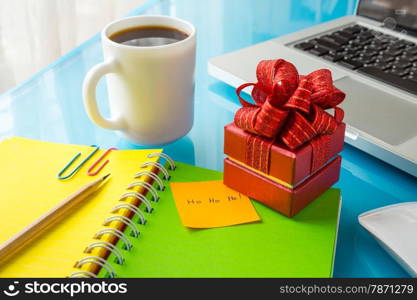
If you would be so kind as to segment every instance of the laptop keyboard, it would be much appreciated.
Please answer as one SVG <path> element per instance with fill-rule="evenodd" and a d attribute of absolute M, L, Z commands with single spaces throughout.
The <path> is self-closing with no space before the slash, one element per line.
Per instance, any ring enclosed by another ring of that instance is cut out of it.
<path fill-rule="evenodd" d="M 378 31 L 372 30 L 360 25 L 355 25 L 309 40 L 294 45 L 294 47 L 340 65 L 349 69 L 354 70 L 417 95 L 417 46 L 415 43 L 392 36 Z"/>

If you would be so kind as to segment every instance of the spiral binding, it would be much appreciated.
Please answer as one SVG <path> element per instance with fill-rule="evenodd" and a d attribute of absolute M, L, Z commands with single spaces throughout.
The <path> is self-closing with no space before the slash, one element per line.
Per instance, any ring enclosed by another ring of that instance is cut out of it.
<path fill-rule="evenodd" d="M 149 166 L 152 166 L 157 168 L 164 174 L 164 178 L 165 180 L 169 180 L 170 178 L 169 173 L 164 166 L 157 162 L 147 162 L 143 164 L 142 163 L 141 168 L 145 168 Z"/>
<path fill-rule="evenodd" d="M 116 205 L 110 212 L 115 213 L 122 209 L 126 209 L 138 217 L 138 224 L 145 225 L 147 220 L 144 212 L 138 207 L 142 203 L 146 206 L 145 213 L 151 213 L 153 209 L 151 202 L 143 194 L 130 190 L 135 187 L 141 187 L 150 193 L 154 202 L 159 201 L 159 196 L 157 190 L 165 190 L 165 185 L 161 178 L 154 172 L 144 170 L 135 174 L 133 178 L 138 178 L 143 176 L 147 176 L 157 183 L 157 188 L 145 181 L 141 180 L 132 183 L 125 189 L 129 190 L 123 194 L 118 201 L 123 201 L 129 198 L 135 198 L 140 201 L 138 206 L 125 202 Z M 106 227 L 96 233 L 93 237 L 99 241 L 91 243 L 85 250 L 84 253 L 91 253 L 96 248 L 102 248 L 115 255 L 117 264 L 123 264 L 125 260 L 123 253 L 113 244 L 106 241 L 100 240 L 103 235 L 108 234 L 112 235 L 118 240 L 122 240 L 124 245 L 125 250 L 130 251 L 133 246 L 128 236 L 118 228 Z M 75 263 L 75 268 L 80 268 L 85 264 L 94 264 L 101 268 L 105 269 L 111 278 L 116 277 L 117 275 L 113 266 L 105 259 L 99 256 L 87 256 Z M 140 233 L 138 226 L 132 219 L 122 215 L 113 215 L 106 219 L 103 224 L 105 226 L 110 225 L 111 222 L 119 222 L 130 228 L 133 237 L 138 237 Z M 151 166 L 157 169 L 162 173 L 164 180 L 169 180 L 170 176 L 168 171 L 160 162 L 145 162 L 139 167 L 143 168 Z M 163 153 L 153 153 L 147 156 L 150 158 L 156 157 L 163 158 L 169 166 L 169 170 L 175 170 L 176 167 L 174 161 L 167 155 Z M 84 270 L 73 272 L 69 277 L 74 278 L 97 278 L 97 274 Z"/>
<path fill-rule="evenodd" d="M 90 263 L 98 265 L 98 266 L 103 268 L 108 272 L 110 277 L 113 278 L 115 277 L 115 272 L 113 266 L 106 260 L 100 257 L 96 256 L 88 256 L 76 262 L 74 266 L 75 268 L 79 268 L 83 265 L 87 263 Z"/>
<path fill-rule="evenodd" d="M 70 277 L 73 278 L 97 278 L 97 274 L 87 271 L 78 271 L 73 273 L 72 273 Z"/>
<path fill-rule="evenodd" d="M 129 203 L 122 203 L 124 204 L 120 204 L 114 207 L 111 212 L 114 213 L 121 209 L 127 209 L 131 211 L 133 213 L 138 216 L 139 220 L 141 225 L 144 225 L 146 222 L 146 218 L 143 212 L 137 207 Z"/>
<path fill-rule="evenodd" d="M 174 162 L 167 154 L 160 152 L 156 152 L 158 153 L 152 153 L 148 155 L 148 158 L 157 157 L 161 157 L 165 159 L 166 161 L 170 166 L 170 170 L 175 170 L 176 167 Z"/>
<path fill-rule="evenodd" d="M 85 249 L 84 253 L 91 253 L 92 250 L 99 247 L 103 248 L 107 250 L 112 253 L 114 253 L 117 258 L 117 263 L 119 264 L 123 264 L 124 262 L 124 257 L 123 255 L 117 247 L 115 247 L 115 245 L 106 241 L 99 241 L 91 244 Z"/>
<path fill-rule="evenodd" d="M 153 209 L 153 208 L 150 202 L 144 195 L 137 192 L 128 192 L 124 194 L 123 194 L 119 200 L 120 201 L 122 201 L 126 199 L 131 197 L 136 198 L 146 205 L 146 212 L 151 213 Z"/>
<path fill-rule="evenodd" d="M 165 186 L 163 182 L 160 177 L 159 178 L 156 174 L 149 171 L 141 171 L 137 173 L 136 173 L 134 177 L 135 178 L 137 178 L 143 176 L 147 176 L 151 178 L 156 182 L 158 183 L 158 189 L 162 191 L 165 189 Z"/>
<path fill-rule="evenodd" d="M 127 189 L 131 189 L 131 188 L 139 186 L 144 188 L 148 190 L 147 191 L 151 193 L 153 198 L 153 201 L 157 201 L 159 200 L 159 196 L 156 190 L 152 185 L 147 182 L 143 181 L 136 181 L 138 182 L 134 182 L 127 187 Z"/>
<path fill-rule="evenodd" d="M 124 223 L 124 224 L 132 229 L 132 232 L 134 237 L 138 237 L 139 235 L 139 231 L 137 227 L 132 221 L 132 220 L 124 216 L 119 215 L 117 216 L 112 216 L 106 219 L 104 223 L 102 224 L 105 226 L 109 225 L 110 223 L 114 221 L 118 221 Z"/>
<path fill-rule="evenodd" d="M 110 234 L 115 236 L 123 241 L 127 250 L 131 250 L 132 246 L 131 242 L 130 241 L 125 235 L 124 233 L 119 230 L 115 228 L 105 228 L 96 233 L 94 237 L 95 239 L 99 239 L 105 234 Z"/>

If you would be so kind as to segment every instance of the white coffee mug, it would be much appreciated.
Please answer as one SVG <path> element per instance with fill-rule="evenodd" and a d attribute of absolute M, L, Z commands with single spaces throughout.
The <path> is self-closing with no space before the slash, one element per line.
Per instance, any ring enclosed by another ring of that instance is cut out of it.
<path fill-rule="evenodd" d="M 109 24 L 103 30 L 101 35 L 105 61 L 93 67 L 85 77 L 83 88 L 84 105 L 88 115 L 94 123 L 106 129 L 117 130 L 120 135 L 135 143 L 146 145 L 159 145 L 169 143 L 186 135 L 192 127 L 193 119 L 194 77 L 196 47 L 195 28 L 191 23 L 174 17 L 145 15 L 122 19 Z M 170 27 L 180 30 L 188 35 L 185 39 L 169 44 L 158 46 L 142 47 L 126 45 L 112 41 L 109 37 L 116 32 L 135 27 L 152 25 Z M 100 114 L 96 98 L 96 86 L 100 78 L 106 74 L 111 119 L 105 118 Z"/>

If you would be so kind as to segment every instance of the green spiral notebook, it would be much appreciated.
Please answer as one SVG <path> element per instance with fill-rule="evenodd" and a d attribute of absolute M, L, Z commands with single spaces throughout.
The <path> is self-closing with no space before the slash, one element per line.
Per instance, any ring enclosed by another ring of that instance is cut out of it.
<path fill-rule="evenodd" d="M 216 180 L 222 179 L 222 173 L 176 162 L 177 168 L 170 172 L 170 180 L 162 180 L 166 188 L 162 191 L 158 189 L 159 201 L 151 202 L 153 209 L 151 213 L 144 213 L 147 220 L 144 225 L 138 225 L 140 221 L 138 214 L 133 216 L 133 223 L 137 225 L 141 235 L 135 237 L 130 225 L 123 231 L 124 239 L 120 239 L 111 253 L 103 263 L 104 267 L 98 272 L 98 277 L 175 277 L 331 277 L 332 273 L 337 231 L 340 200 L 340 192 L 336 189 L 330 189 L 291 220 L 253 200 L 254 206 L 262 220 L 261 222 L 213 229 L 190 229 L 182 226 L 168 182 L 186 182 Z M 132 246 L 130 250 L 126 250 L 127 242 Z M 154 187 L 158 186 L 157 182 L 153 182 Z M 151 194 L 146 197 L 151 201 Z M 146 207 L 139 207 L 144 211 Z"/>

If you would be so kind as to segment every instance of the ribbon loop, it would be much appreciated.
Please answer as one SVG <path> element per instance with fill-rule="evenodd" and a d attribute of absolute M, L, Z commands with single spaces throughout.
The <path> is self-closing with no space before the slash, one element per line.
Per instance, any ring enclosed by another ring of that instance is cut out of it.
<path fill-rule="evenodd" d="M 269 99 L 267 99 L 263 106 L 262 106 L 256 119 L 255 128 L 256 133 L 262 133 L 263 136 L 269 138 L 274 138 L 277 134 L 283 125 L 286 119 L 289 112 L 284 110 L 281 110 L 272 106 Z"/>
<path fill-rule="evenodd" d="M 294 149 L 313 139 L 318 135 L 330 134 L 334 132 L 339 124 L 343 119 L 343 109 L 335 107 L 345 99 L 345 94 L 334 86 L 331 73 L 328 69 L 317 70 L 305 76 L 299 75 L 294 65 L 282 59 L 275 60 L 264 60 L 258 63 L 256 74 L 258 82 L 241 85 L 236 92 L 243 107 L 235 114 L 235 121 L 237 126 L 256 135 L 271 139 L 278 139 L 285 143 L 290 149 Z M 241 91 L 248 86 L 254 86 L 251 94 L 255 104 L 249 103 L 240 96 Z M 334 117 L 323 110 L 329 108 L 335 108 Z"/>
<path fill-rule="evenodd" d="M 240 128 L 246 131 L 256 134 L 255 126 L 256 118 L 261 108 L 257 107 L 241 107 L 236 113 L 234 119 L 235 124 Z"/>
<path fill-rule="evenodd" d="M 235 115 L 235 124 L 242 129 L 253 134 L 247 141 L 247 162 L 250 166 L 267 171 L 269 167 L 269 152 L 273 141 L 282 141 L 289 149 L 293 150 L 308 142 L 311 142 L 316 158 L 312 164 L 313 169 L 318 167 L 326 157 L 326 151 L 318 150 L 318 141 L 328 140 L 328 135 L 333 133 L 343 119 L 344 113 L 342 109 L 336 106 L 345 99 L 345 94 L 334 86 L 331 72 L 326 69 L 317 70 L 307 75 L 299 75 L 294 65 L 282 59 L 264 60 L 258 63 L 256 71 L 257 83 L 246 83 L 237 88 L 236 92 L 242 106 Z M 241 91 L 249 86 L 253 86 L 251 94 L 254 104 L 243 99 L 240 95 Z M 334 117 L 324 110 L 334 107 Z M 259 160 L 254 158 L 258 150 L 263 150 Z"/>
<path fill-rule="evenodd" d="M 333 132 L 338 128 L 338 123 L 335 118 L 316 105 L 313 105 L 313 120 L 311 125 L 315 128 L 316 132 L 321 135 L 334 133 Z"/>
<path fill-rule="evenodd" d="M 326 109 L 330 108 L 335 107 L 343 101 L 345 97 L 345 94 L 334 86 L 330 70 L 326 69 L 320 69 L 311 73 L 306 77 L 311 81 L 313 88 L 313 93 L 311 96 L 311 102 L 316 104 L 320 106 L 321 108 Z"/>
<path fill-rule="evenodd" d="M 306 142 L 311 140 L 317 135 L 317 131 L 315 129 L 302 114 L 298 112 L 294 112 L 287 122 L 286 127 L 281 136 L 282 141 L 291 149 L 295 149 L 300 146 Z"/>
<path fill-rule="evenodd" d="M 306 78 L 303 78 L 300 82 L 299 86 L 298 86 L 293 95 L 289 98 L 288 102 L 284 104 L 284 107 L 288 109 L 297 109 L 305 113 L 309 113 L 310 107 L 310 100 L 312 93 L 312 85 L 310 81 Z"/>
<path fill-rule="evenodd" d="M 244 108 L 245 107 L 249 106 L 252 107 L 256 107 L 257 105 L 250 103 L 243 99 L 240 95 L 242 91 L 246 88 L 250 86 L 256 86 L 256 84 L 252 83 L 247 83 L 242 85 L 237 88 L 236 93 L 240 102 Z M 253 97 L 253 94 L 252 97 L 255 101 L 256 98 Z M 257 103 L 258 105 L 260 104 L 258 103 Z"/>

